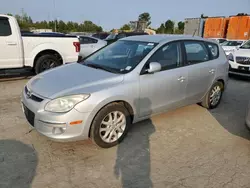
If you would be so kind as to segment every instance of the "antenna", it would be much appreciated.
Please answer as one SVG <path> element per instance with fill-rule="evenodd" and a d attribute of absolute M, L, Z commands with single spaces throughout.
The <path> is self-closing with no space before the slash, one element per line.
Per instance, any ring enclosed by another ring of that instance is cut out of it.
<path fill-rule="evenodd" d="M 196 28 L 192 36 L 193 38 L 197 30 Z"/>

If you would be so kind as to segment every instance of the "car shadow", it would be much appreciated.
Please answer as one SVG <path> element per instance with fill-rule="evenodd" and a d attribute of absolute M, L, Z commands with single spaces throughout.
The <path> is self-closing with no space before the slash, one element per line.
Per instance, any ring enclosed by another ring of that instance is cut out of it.
<path fill-rule="evenodd" d="M 220 104 L 216 109 L 210 110 L 210 112 L 224 128 L 234 135 L 250 140 L 250 133 L 245 124 L 246 112 L 247 112 L 248 104 L 249 100 L 250 102 L 250 86 L 249 81 L 250 79 L 238 76 L 231 76 L 226 90 L 224 93 Z"/>
<path fill-rule="evenodd" d="M 38 159 L 37 154 L 33 147 L 27 145 L 19 141 L 13 140 L 0 140 L 0 187 L 9 188 L 31 188 L 33 179 L 36 173 L 36 168 L 38 163 Z"/>
<path fill-rule="evenodd" d="M 114 173 L 116 177 L 121 179 L 121 183 L 123 188 L 134 188 L 132 187 L 141 188 L 139 187 L 145 188 L 149 188 L 153 187 L 150 175 L 151 171 L 150 150 L 150 137 L 155 131 L 155 127 L 151 120 L 144 120 L 144 121 L 134 124 L 131 128 L 126 138 L 118 145 L 116 162 L 114 168 Z M 143 99 L 139 101 L 150 108 L 147 109 L 150 109 L 151 105 L 150 100 L 146 99 Z"/>

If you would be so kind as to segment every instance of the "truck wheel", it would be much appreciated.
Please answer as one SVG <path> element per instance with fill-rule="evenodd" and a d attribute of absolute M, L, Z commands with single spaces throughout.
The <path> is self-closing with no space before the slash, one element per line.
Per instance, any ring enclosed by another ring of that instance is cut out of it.
<path fill-rule="evenodd" d="M 45 54 L 47 55 L 43 55 L 37 59 L 35 66 L 35 73 L 38 74 L 49 69 L 59 66 L 61 64 L 58 58 L 55 56 L 51 54 Z"/>
<path fill-rule="evenodd" d="M 218 81 L 214 83 L 209 91 L 204 98 L 201 104 L 204 107 L 208 109 L 212 109 L 216 108 L 219 104 L 221 100 L 223 92 L 223 83 Z"/>
<path fill-rule="evenodd" d="M 90 132 L 90 136 L 93 142 L 98 146 L 102 148 L 109 148 L 114 146 L 121 142 L 123 140 L 127 133 L 131 124 L 131 118 L 129 113 L 127 109 L 122 104 L 118 103 L 113 103 L 106 106 L 99 111 L 93 121 L 92 124 Z"/>

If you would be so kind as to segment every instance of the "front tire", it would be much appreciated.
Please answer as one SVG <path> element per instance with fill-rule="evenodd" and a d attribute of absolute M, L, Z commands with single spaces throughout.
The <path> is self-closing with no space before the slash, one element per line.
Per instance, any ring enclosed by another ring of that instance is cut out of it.
<path fill-rule="evenodd" d="M 58 66 L 61 64 L 59 59 L 55 56 L 51 54 L 45 54 L 47 55 L 43 55 L 37 59 L 35 67 L 35 73 L 38 74 L 42 72 Z"/>
<path fill-rule="evenodd" d="M 217 82 L 213 84 L 211 88 L 204 98 L 201 104 L 204 107 L 208 109 L 213 109 L 217 107 L 220 103 L 222 97 L 223 91 L 223 89 L 224 87 L 222 82 L 217 81 Z"/>
<path fill-rule="evenodd" d="M 128 131 L 131 124 L 131 118 L 129 113 L 122 103 L 111 103 L 100 110 L 95 117 L 92 123 L 91 129 L 90 132 L 90 136 L 93 142 L 98 146 L 102 148 L 109 148 L 114 146 L 118 144 L 124 139 L 127 134 Z"/>

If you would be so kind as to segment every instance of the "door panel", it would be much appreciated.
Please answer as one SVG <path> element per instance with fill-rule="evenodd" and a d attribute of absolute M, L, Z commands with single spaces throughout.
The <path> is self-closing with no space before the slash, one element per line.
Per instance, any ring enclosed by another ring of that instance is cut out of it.
<path fill-rule="evenodd" d="M 143 68 L 142 73 L 148 69 L 150 62 L 158 62 L 161 66 L 161 71 L 153 74 L 148 74 L 148 73 L 140 75 L 140 116 L 142 117 L 161 112 L 167 110 L 173 109 L 182 106 L 185 102 L 185 92 L 187 84 L 187 75 L 186 68 L 182 66 L 183 64 L 183 60 L 181 44 L 180 42 L 172 42 L 168 43 L 160 48 L 150 57 L 148 61 Z"/>
<path fill-rule="evenodd" d="M 18 41 L 19 41 L 17 38 L 18 36 L 14 34 L 14 33 L 11 29 L 10 24 L 8 18 L 4 17 L 0 17 L 0 47 L 1 51 L 0 56 L 0 69 L 3 68 L 15 68 L 22 67 L 23 65 L 22 56 L 21 52 L 22 53 L 21 47 Z"/>
<path fill-rule="evenodd" d="M 197 41 L 186 41 L 184 43 L 183 42 L 186 53 L 186 68 L 188 75 L 188 82 L 186 92 L 186 98 L 189 104 L 200 102 L 201 100 L 209 89 L 214 81 L 216 70 L 217 65 L 216 60 L 213 60 L 212 55 L 216 56 L 218 55 L 218 51 L 214 51 L 209 48 L 205 45 L 205 43 Z M 211 53 L 213 52 L 214 54 Z"/>
<path fill-rule="evenodd" d="M 181 106 L 185 103 L 185 92 L 187 84 L 187 80 L 184 78 L 187 78 L 187 73 L 184 66 L 179 68 L 159 72 L 152 74 L 146 74 L 140 76 L 140 117 L 142 117 L 168 110 L 177 108 Z M 183 79 L 180 78 L 183 77 Z"/>

